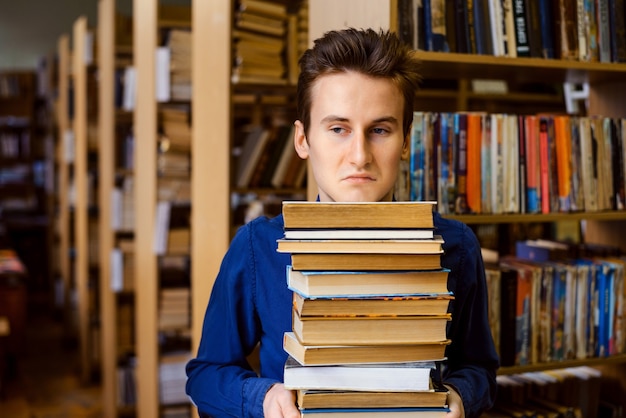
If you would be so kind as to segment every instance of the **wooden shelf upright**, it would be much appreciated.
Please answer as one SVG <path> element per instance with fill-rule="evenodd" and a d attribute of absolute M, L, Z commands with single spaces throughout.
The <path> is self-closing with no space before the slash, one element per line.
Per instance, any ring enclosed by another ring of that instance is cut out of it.
<path fill-rule="evenodd" d="M 115 122 L 114 90 L 115 82 L 115 0 L 98 0 L 98 23 L 97 27 L 99 76 L 98 114 L 99 162 L 99 201 L 105 203 L 112 199 L 114 184 Z M 114 243 L 114 233 L 112 227 L 112 214 L 107 205 L 99 214 L 99 259 L 100 279 L 99 283 L 100 305 L 101 349 L 102 357 L 101 368 L 103 417 L 112 418 L 117 416 L 117 355 L 117 338 L 116 325 L 117 321 L 116 296 L 111 286 L 112 273 L 110 259 Z"/>
<path fill-rule="evenodd" d="M 86 382 L 90 379 L 91 371 L 91 366 L 89 308 L 89 268 L 88 245 L 88 214 L 87 151 L 87 65 L 85 61 L 85 53 L 88 33 L 86 16 L 80 16 L 73 25 L 73 54 L 72 58 L 74 94 L 74 111 L 73 126 L 75 150 L 74 155 L 74 184 L 75 192 L 74 215 L 75 271 L 75 281 L 77 308 L 80 355 L 80 369 L 81 379 Z"/>
<path fill-rule="evenodd" d="M 156 211 L 156 166 L 157 116 L 155 58 L 157 43 L 158 0 L 133 0 L 133 10 L 141 11 L 133 15 L 133 47 L 137 81 L 136 88 L 137 93 L 134 117 L 135 123 L 135 199 L 134 204 L 136 216 L 135 231 L 135 278 L 142 278 L 136 282 L 135 290 L 137 295 L 135 308 L 136 318 L 137 394 L 137 418 L 151 418 L 159 416 L 158 331 L 158 305 L 157 300 L 158 284 L 157 257 L 153 249 L 153 241 Z"/>
<path fill-rule="evenodd" d="M 67 145 L 66 137 L 72 134 L 68 112 L 69 94 L 70 54 L 70 36 L 64 33 L 57 42 L 58 62 L 58 95 L 55 107 L 58 133 L 58 138 L 56 154 L 58 170 L 58 222 L 57 229 L 59 244 L 59 270 L 62 282 L 63 293 L 63 314 L 65 322 L 69 320 L 69 306 L 70 300 L 69 291 L 71 287 L 70 256 L 70 232 L 69 169 L 67 158 Z"/>

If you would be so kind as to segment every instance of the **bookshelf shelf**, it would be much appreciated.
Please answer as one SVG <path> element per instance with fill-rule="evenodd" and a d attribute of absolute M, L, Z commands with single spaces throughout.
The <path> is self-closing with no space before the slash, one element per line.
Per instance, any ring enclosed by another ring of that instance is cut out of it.
<path fill-rule="evenodd" d="M 573 221 L 589 220 L 600 221 L 626 220 L 626 211 L 608 211 L 604 212 L 587 212 L 565 213 L 533 214 L 503 214 L 499 215 L 489 214 L 463 215 L 446 215 L 445 217 L 458 220 L 467 224 L 488 224 L 521 223 L 546 222 Z"/>
<path fill-rule="evenodd" d="M 595 366 L 618 365 L 626 364 L 626 354 L 613 355 L 615 356 L 604 357 L 569 360 L 554 362 L 542 363 L 520 366 L 503 367 L 498 370 L 498 375 L 508 375 L 546 370 L 557 369 L 581 366 Z"/>
<path fill-rule="evenodd" d="M 500 79 L 521 82 L 537 82 L 539 75 L 542 82 L 603 83 L 623 81 L 626 70 L 626 64 L 572 61 L 535 58 L 520 58 L 500 57 L 485 55 L 420 51 L 415 51 L 415 55 L 422 61 L 422 71 L 425 78 L 439 78 Z"/>

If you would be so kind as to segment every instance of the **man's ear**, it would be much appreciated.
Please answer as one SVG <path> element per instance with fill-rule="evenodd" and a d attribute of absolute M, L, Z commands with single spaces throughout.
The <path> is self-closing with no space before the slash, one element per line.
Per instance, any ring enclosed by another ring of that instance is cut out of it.
<path fill-rule="evenodd" d="M 410 154 L 410 141 L 411 135 L 409 132 L 404 139 L 403 144 L 401 156 L 402 159 L 406 160 L 409 158 Z M 411 132 L 411 130 L 408 131 Z"/>
<path fill-rule="evenodd" d="M 295 128 L 294 133 L 294 146 L 296 151 L 300 158 L 307 159 L 309 155 L 309 145 L 306 136 L 305 132 L 304 127 L 301 121 L 297 120 L 294 123 Z"/>

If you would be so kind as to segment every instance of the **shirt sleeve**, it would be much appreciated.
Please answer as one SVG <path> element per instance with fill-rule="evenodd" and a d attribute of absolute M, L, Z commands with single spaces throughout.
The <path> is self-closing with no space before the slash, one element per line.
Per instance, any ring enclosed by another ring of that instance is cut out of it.
<path fill-rule="evenodd" d="M 448 335 L 452 342 L 446 352 L 448 360 L 443 378 L 445 383 L 455 388 L 462 398 L 466 418 L 477 417 L 494 404 L 496 393 L 496 372 L 499 365 L 499 360 L 494 346 L 488 319 L 488 303 L 485 273 L 479 244 L 475 235 L 466 225 L 459 223 L 451 241 L 452 247 L 445 249 L 449 253 L 448 266 L 451 270 L 449 283 L 455 297 L 453 310 Z"/>
<path fill-rule="evenodd" d="M 201 416 L 263 417 L 263 401 L 266 393 L 276 380 L 268 378 L 259 378 L 245 358 L 252 352 L 260 338 L 261 328 L 255 308 L 255 267 L 250 228 L 243 227 L 234 238 L 228 251 L 223 260 L 213 288 L 204 320 L 201 339 L 197 356 L 188 363 L 186 368 L 188 380 L 186 386 L 187 393 L 197 407 Z"/>

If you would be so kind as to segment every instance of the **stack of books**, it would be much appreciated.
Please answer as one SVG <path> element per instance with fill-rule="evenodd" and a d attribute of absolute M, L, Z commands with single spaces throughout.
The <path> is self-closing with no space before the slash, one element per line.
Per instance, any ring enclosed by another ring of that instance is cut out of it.
<path fill-rule="evenodd" d="M 255 83 L 286 84 L 286 72 L 285 53 L 288 15 L 286 5 L 264 0 L 237 0 L 235 8 L 235 14 L 233 34 L 233 66 L 232 79 L 233 83 Z"/>
<path fill-rule="evenodd" d="M 292 255 L 286 274 L 288 286 L 293 292 L 292 330 L 285 333 L 283 347 L 289 356 L 284 368 L 284 385 L 297 393 L 297 403 L 303 416 L 313 412 L 318 417 L 369 417 L 388 416 L 443 417 L 447 412 L 447 390 L 441 385 L 440 367 L 445 358 L 445 348 L 451 342 L 446 337 L 446 325 L 452 316 L 446 311 L 453 296 L 447 289 L 448 270 L 441 267 L 440 259 L 443 252 L 443 239 L 435 233 L 433 217 L 434 202 L 323 203 L 323 202 L 285 202 L 282 208 L 285 227 L 284 237 L 278 240 L 278 251 Z"/>

